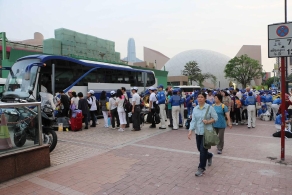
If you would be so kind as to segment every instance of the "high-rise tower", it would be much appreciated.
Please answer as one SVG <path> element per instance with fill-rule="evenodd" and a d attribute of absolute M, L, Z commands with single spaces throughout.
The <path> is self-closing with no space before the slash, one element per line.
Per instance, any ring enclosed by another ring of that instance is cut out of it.
<path fill-rule="evenodd" d="M 136 55 L 135 40 L 132 38 L 131 37 L 128 41 L 127 52 L 127 57 L 122 60 L 127 61 L 131 63 L 139 62 L 143 61 L 141 60 L 137 58 L 136 59 Z"/>
<path fill-rule="evenodd" d="M 129 63 L 130 62 L 136 62 L 136 55 L 135 40 L 132 38 L 131 37 L 128 41 L 127 55 Z"/>

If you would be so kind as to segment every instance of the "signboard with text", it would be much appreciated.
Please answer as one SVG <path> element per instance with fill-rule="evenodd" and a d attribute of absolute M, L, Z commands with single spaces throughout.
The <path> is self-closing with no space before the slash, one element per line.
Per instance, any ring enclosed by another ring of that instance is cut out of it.
<path fill-rule="evenodd" d="M 269 58 L 282 57 L 287 57 L 292 56 L 292 23 L 282 23 L 280 24 L 274 24 L 268 25 L 268 56 Z"/>

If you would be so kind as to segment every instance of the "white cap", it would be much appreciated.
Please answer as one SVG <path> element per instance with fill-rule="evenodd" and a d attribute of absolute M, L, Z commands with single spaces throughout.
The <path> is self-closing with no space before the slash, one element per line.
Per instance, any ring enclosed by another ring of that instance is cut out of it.
<path fill-rule="evenodd" d="M 138 87 L 132 87 L 131 90 L 135 90 L 138 91 Z"/>
<path fill-rule="evenodd" d="M 95 91 L 91 90 L 87 93 L 94 94 L 94 92 Z"/>
<path fill-rule="evenodd" d="M 151 90 L 153 90 L 151 91 L 156 90 L 156 88 L 152 86 L 148 89 Z"/>
<path fill-rule="evenodd" d="M 113 95 L 117 93 L 115 91 L 111 91 L 110 94 Z"/>

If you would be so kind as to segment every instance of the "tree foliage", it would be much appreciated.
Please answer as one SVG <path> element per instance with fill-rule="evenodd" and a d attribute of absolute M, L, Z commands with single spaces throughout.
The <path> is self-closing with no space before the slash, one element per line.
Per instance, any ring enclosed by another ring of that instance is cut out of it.
<path fill-rule="evenodd" d="M 215 88 L 217 81 L 217 77 L 210 73 L 201 73 L 201 69 L 199 67 L 197 62 L 195 61 L 190 61 L 184 66 L 184 70 L 182 72 L 183 75 L 187 76 L 191 84 L 193 80 L 194 81 L 197 82 L 202 88 L 203 86 L 203 82 L 207 79 L 211 79 L 211 81 L 214 85 Z"/>
<path fill-rule="evenodd" d="M 197 77 L 197 81 L 200 86 L 203 87 L 203 82 L 207 79 L 211 79 L 211 81 L 214 80 L 216 81 L 217 80 L 216 76 L 212 75 L 214 74 L 208 73 L 200 73 Z"/>
<path fill-rule="evenodd" d="M 239 57 L 235 57 L 229 61 L 224 70 L 225 76 L 225 78 L 230 78 L 236 81 L 241 84 L 244 89 L 253 79 L 257 78 L 261 78 L 262 74 L 262 66 L 258 61 L 251 58 L 246 55 L 243 55 Z"/>
<path fill-rule="evenodd" d="M 271 87 L 271 86 L 274 82 L 274 77 L 271 77 L 269 78 L 263 83 L 269 87 Z M 275 77 L 275 82 L 279 82 L 279 78 L 277 77 Z"/>
<path fill-rule="evenodd" d="M 197 62 L 195 61 L 191 61 L 185 64 L 184 69 L 182 73 L 184 76 L 188 76 L 188 78 L 190 82 L 191 84 L 192 82 L 193 81 L 198 81 L 197 79 L 199 74 L 200 76 L 201 72 L 201 69 L 199 67 Z"/>

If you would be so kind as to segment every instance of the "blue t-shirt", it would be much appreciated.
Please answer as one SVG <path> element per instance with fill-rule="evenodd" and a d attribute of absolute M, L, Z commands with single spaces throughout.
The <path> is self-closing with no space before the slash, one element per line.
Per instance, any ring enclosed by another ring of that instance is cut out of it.
<path fill-rule="evenodd" d="M 218 120 L 213 124 L 213 127 L 218 128 L 226 128 L 227 124 L 226 125 L 225 114 L 226 113 L 228 112 L 228 108 L 225 104 L 224 107 L 224 111 L 223 113 L 222 105 L 218 106 L 215 105 L 213 106 L 218 116 Z"/>

